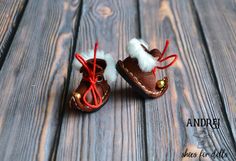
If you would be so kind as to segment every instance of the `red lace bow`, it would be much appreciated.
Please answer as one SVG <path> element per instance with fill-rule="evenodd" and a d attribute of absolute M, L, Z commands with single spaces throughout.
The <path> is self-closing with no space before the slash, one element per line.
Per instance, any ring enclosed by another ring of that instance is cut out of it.
<path fill-rule="evenodd" d="M 166 40 L 166 43 L 164 49 L 161 54 L 159 58 L 156 60 L 159 61 L 161 63 L 169 59 L 174 58 L 170 63 L 164 66 L 158 66 L 154 67 L 152 71 L 154 75 L 156 74 L 156 70 L 159 69 L 165 69 L 173 65 L 176 61 L 178 57 L 176 54 L 171 55 L 164 58 L 163 57 L 166 52 L 167 49 L 169 45 L 169 40 Z"/>
<path fill-rule="evenodd" d="M 94 109 L 99 108 L 102 104 L 102 97 L 98 91 L 97 87 L 96 86 L 97 79 L 96 74 L 96 54 L 98 46 L 98 42 L 95 43 L 94 52 L 94 57 L 93 66 L 93 70 L 89 68 L 87 61 L 79 54 L 75 54 L 76 59 L 81 63 L 86 70 L 88 74 L 88 77 L 84 77 L 84 79 L 90 83 L 90 85 L 88 89 L 86 91 L 83 96 L 83 101 L 87 107 L 94 108 Z M 91 104 L 87 101 L 86 97 L 91 90 L 91 92 L 93 97 L 94 103 L 95 104 Z"/>

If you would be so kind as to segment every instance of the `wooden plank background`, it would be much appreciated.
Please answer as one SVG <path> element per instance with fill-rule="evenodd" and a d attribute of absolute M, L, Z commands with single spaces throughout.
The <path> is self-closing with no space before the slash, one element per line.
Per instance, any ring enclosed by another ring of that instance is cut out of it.
<path fill-rule="evenodd" d="M 80 1 L 76 0 L 67 0 L 69 1 L 59 0 L 52 1 L 44 0 L 30 0 L 27 6 L 23 17 L 19 26 L 0 74 L 0 105 L 1 109 L 0 120 L 0 157 L 2 161 L 15 160 L 21 161 L 32 160 L 38 160 L 42 161 L 46 160 L 50 160 L 55 142 L 55 138 L 60 121 L 60 110 L 63 104 L 65 88 L 67 83 L 68 65 L 70 54 L 72 50 L 74 42 L 74 36 L 76 32 L 78 17 L 78 12 Z"/>
<path fill-rule="evenodd" d="M 235 94 L 236 62 L 236 38 L 235 34 L 236 26 L 236 2 L 232 0 L 188 0 L 89 0 L 0 0 L 0 134 L 0 157 L 2 161 L 30 161 L 35 160 L 44 161 L 49 160 L 76 161 L 126 161 L 130 160 L 134 161 L 199 160 L 223 160 L 236 161 L 235 141 L 236 137 L 236 99 Z M 170 86 L 166 94 L 162 98 L 151 100 L 145 100 L 134 93 L 128 84 L 119 76 L 112 88 L 112 94 L 107 104 L 98 112 L 90 114 L 85 114 L 69 108 L 68 103 L 72 91 L 78 86 L 81 76 L 72 66 L 73 57 L 75 52 L 84 51 L 93 48 L 95 41 L 99 40 L 99 49 L 112 54 L 115 60 L 122 59 L 128 56 L 125 49 L 128 41 L 134 37 L 141 38 L 149 42 L 151 48 L 157 47 L 163 49 L 166 38 L 171 40 L 169 52 L 177 53 L 179 58 L 176 64 L 167 70 L 158 72 L 160 78 L 166 75 L 170 78 Z M 219 159 L 182 158 L 182 154 L 187 150 L 200 153 L 201 149 L 210 153 L 215 150 L 225 149 L 227 157 Z M 188 118 L 220 118 L 220 128 L 215 130 L 209 128 L 193 127 L 186 127 Z"/>
<path fill-rule="evenodd" d="M 222 111 L 225 115 L 226 120 L 229 124 L 230 129 L 232 129 L 232 132 L 235 142 L 236 138 L 236 87 L 235 89 L 236 81 L 236 67 L 235 63 L 236 57 L 236 13 L 235 11 L 236 5 L 235 1 L 228 0 L 224 1 L 214 1 L 210 0 L 203 4 L 203 0 L 201 1 L 195 1 L 196 8 L 199 14 L 199 17 L 204 35 L 204 40 L 211 58 L 211 63 L 214 68 L 215 77 L 217 81 L 217 87 L 220 92 L 221 99 L 223 103 Z M 207 8 L 211 8 L 210 10 Z"/>
<path fill-rule="evenodd" d="M 7 54 L 11 43 L 16 31 L 22 16 L 28 0 L 10 0 L 6 1 L 0 1 L 0 70 L 2 66 L 2 65 Z"/>
<path fill-rule="evenodd" d="M 198 30 L 200 27 L 191 2 L 183 0 L 175 1 L 162 1 L 152 0 L 148 1 L 140 0 L 141 37 L 150 42 L 152 47 L 157 46 L 163 50 L 165 41 L 168 38 L 172 40 L 170 50 L 179 54 L 179 60 L 174 67 L 167 69 L 165 73 L 160 74 L 159 77 L 166 75 L 170 76 L 170 89 L 162 98 L 151 101 L 145 100 L 145 107 L 147 134 L 147 159 L 151 161 L 160 160 L 181 160 L 181 153 L 187 149 L 190 151 L 196 151 L 200 140 L 193 136 L 201 134 L 201 128 L 187 128 L 186 124 L 189 118 L 220 118 L 221 122 L 221 126 L 219 130 L 215 130 L 213 135 L 209 135 L 209 146 L 203 150 L 212 153 L 216 149 L 224 148 L 229 154 L 229 159 L 235 160 L 234 142 L 226 123 L 222 114 L 222 104 L 214 81 L 211 77 L 212 70 L 209 66 L 209 61 L 205 47 L 201 35 Z M 210 129 L 206 129 L 206 133 L 211 133 Z M 158 17 L 153 20 L 147 17 Z"/>

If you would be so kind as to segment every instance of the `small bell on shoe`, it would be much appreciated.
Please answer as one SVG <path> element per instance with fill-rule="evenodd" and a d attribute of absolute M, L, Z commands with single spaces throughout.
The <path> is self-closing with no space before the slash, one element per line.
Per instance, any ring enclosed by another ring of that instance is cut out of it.
<path fill-rule="evenodd" d="M 90 50 L 88 53 L 84 52 L 80 54 L 75 54 L 75 58 L 73 64 L 83 75 L 80 83 L 76 90 L 73 92 L 71 97 L 70 102 L 71 107 L 78 109 L 84 112 L 93 112 L 98 110 L 108 101 L 110 94 L 110 85 L 115 81 L 117 76 L 115 66 L 115 62 L 110 54 L 105 54 L 104 51 L 97 51 L 98 43 L 96 43 L 94 50 Z"/>
<path fill-rule="evenodd" d="M 168 78 L 166 77 L 160 80 L 157 80 L 156 75 L 156 70 L 159 69 L 165 69 L 169 67 L 174 64 L 177 59 L 177 55 L 175 54 L 165 57 L 164 56 L 168 47 L 169 43 L 167 39 L 166 44 L 164 50 L 161 52 L 157 49 L 148 50 L 148 45 L 142 40 L 135 39 L 131 39 L 128 44 L 127 47 L 127 51 L 130 55 L 124 60 L 123 61 L 119 60 L 116 65 L 116 68 L 120 74 L 138 93 L 142 96 L 146 98 L 157 98 L 161 96 L 165 93 L 168 88 Z M 163 62 L 168 61 L 166 60 L 171 60 L 171 62 L 165 66 L 161 66 Z"/>

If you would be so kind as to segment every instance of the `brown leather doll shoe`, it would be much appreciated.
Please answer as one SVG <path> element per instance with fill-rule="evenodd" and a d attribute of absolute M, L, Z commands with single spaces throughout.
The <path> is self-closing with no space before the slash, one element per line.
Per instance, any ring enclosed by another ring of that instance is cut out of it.
<path fill-rule="evenodd" d="M 165 47 L 162 53 L 157 49 L 152 49 L 154 50 L 149 51 L 147 45 L 143 40 L 133 39 L 128 43 L 127 48 L 127 52 L 131 55 L 124 60 L 123 61 L 119 60 L 116 65 L 116 69 L 125 80 L 142 96 L 146 98 L 157 98 L 161 96 L 165 93 L 168 88 L 168 78 L 166 77 L 162 78 L 164 79 L 157 80 L 156 75 L 156 70 L 159 69 L 165 69 L 172 65 L 177 59 L 177 55 L 171 55 L 164 58 L 163 57 L 168 47 L 169 43 L 167 39 Z M 164 66 L 160 66 L 161 63 L 168 60 L 172 60 L 169 64 Z"/>
<path fill-rule="evenodd" d="M 115 63 L 113 59 L 110 54 L 106 54 L 102 51 L 97 52 L 98 42 L 97 44 L 96 42 L 94 51 L 92 51 L 92 50 L 87 53 L 75 54 L 74 66 L 78 68 L 83 75 L 82 79 L 79 85 L 76 90 L 72 93 L 72 96 L 70 102 L 71 107 L 78 109 L 84 112 L 93 112 L 98 110 L 108 101 L 110 94 L 110 84 L 116 80 L 116 74 Z"/>

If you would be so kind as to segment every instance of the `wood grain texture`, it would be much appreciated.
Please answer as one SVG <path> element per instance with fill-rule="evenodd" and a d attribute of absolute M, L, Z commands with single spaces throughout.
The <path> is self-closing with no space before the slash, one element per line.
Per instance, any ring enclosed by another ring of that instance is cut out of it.
<path fill-rule="evenodd" d="M 145 141 L 143 125 L 143 107 L 142 100 L 133 92 L 125 81 L 119 76 L 118 79 L 113 88 L 111 96 L 108 102 L 103 108 L 96 112 L 91 114 L 87 114 L 76 111 L 69 108 L 67 103 L 62 125 L 56 160 L 71 161 L 77 160 L 80 161 L 122 161 L 133 160 L 140 161 L 145 161 Z M 77 47 L 77 51 L 87 51 L 93 47 L 96 39 L 99 41 L 99 49 L 112 53 L 115 60 L 124 59 L 127 55 L 125 48 L 129 39 L 138 35 L 138 24 L 137 1 L 133 0 L 87 0 L 83 2 L 83 7 L 81 20 L 79 30 Z M 70 86 L 68 96 L 69 97 L 74 89 L 78 86 L 79 80 L 81 76 L 78 72 L 73 69 L 72 72 Z"/>
<path fill-rule="evenodd" d="M 28 1 L 29 0 L 1 0 L 0 3 L 0 70 L 1 68 L 5 57 L 7 53 L 13 38 L 16 30 L 21 18 Z"/>
<path fill-rule="evenodd" d="M 218 87 L 221 93 L 223 99 L 225 111 L 230 124 L 231 129 L 234 137 L 234 142 L 236 139 L 236 78 L 236 42 L 236 1 L 232 0 L 227 0 L 223 1 L 217 0 L 210 0 L 206 2 L 202 0 L 198 1 L 194 1 L 198 13 L 205 38 L 206 43 L 209 49 L 209 52 L 214 69 L 218 84 Z"/>
<path fill-rule="evenodd" d="M 21 161 L 29 161 L 38 160 L 42 161 L 50 159 L 52 150 L 59 121 L 59 112 L 62 105 L 64 92 L 67 78 L 69 59 L 72 49 L 75 32 L 76 24 L 78 17 L 79 0 L 29 0 L 26 10 L 13 41 L 7 57 L 0 73 L 0 87 L 1 91 L 0 96 L 0 157 L 2 161 L 10 161 L 14 160 Z"/>
<path fill-rule="evenodd" d="M 210 65 L 210 61 L 207 56 L 207 52 L 204 45 L 194 11 L 193 5 L 191 1 L 179 0 L 173 0 L 169 1 L 165 0 L 139 0 L 140 13 L 141 17 L 141 36 L 150 43 L 152 48 L 156 46 L 162 50 L 166 39 L 169 38 L 172 42 L 170 46 L 169 51 L 178 53 L 179 59 L 175 65 L 165 71 L 159 72 L 159 76 L 168 75 L 170 79 L 170 86 L 168 91 L 163 97 L 156 100 L 145 100 L 145 111 L 147 138 L 147 157 L 149 161 L 164 160 L 200 160 L 198 158 L 181 158 L 182 153 L 187 149 L 191 152 L 195 152 L 199 154 L 202 149 L 207 152 L 212 153 L 215 149 L 219 150 L 224 149 L 228 156 L 224 158 L 201 158 L 201 160 L 236 160 L 236 153 L 234 147 L 234 141 L 231 137 L 226 121 L 222 112 L 223 107 L 217 87 L 216 83 L 212 74 L 213 71 Z M 189 118 L 220 118 L 220 128 L 213 130 L 209 127 L 208 128 L 196 127 L 185 127 Z M 211 26 L 213 29 L 215 26 Z"/>

